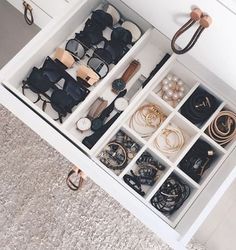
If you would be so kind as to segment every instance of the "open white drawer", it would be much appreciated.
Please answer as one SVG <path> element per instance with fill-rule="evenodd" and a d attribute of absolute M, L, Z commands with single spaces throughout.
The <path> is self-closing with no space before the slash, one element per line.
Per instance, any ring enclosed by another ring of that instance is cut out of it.
<path fill-rule="evenodd" d="M 42 104 L 35 104 L 27 97 L 23 95 L 21 90 L 22 82 L 29 74 L 33 66 L 40 66 L 48 55 L 52 55 L 57 47 L 63 47 L 66 41 L 82 28 L 84 22 L 93 10 L 97 8 L 101 1 L 88 0 L 83 2 L 71 11 L 70 15 L 57 20 L 54 24 L 39 33 L 37 44 L 37 36 L 29 47 L 22 50 L 14 62 L 14 69 L 5 73 L 0 90 L 0 101 L 5 106 L 75 165 L 79 165 L 84 172 L 152 230 L 173 247 L 177 249 L 184 248 L 193 235 L 222 194 L 222 187 L 227 187 L 230 183 L 229 179 L 236 162 L 235 151 L 236 141 L 230 143 L 225 147 L 221 147 L 204 132 L 222 108 L 236 112 L 236 102 L 230 97 L 235 96 L 236 91 L 200 65 L 188 55 L 181 57 L 172 56 L 145 87 L 133 98 L 129 105 L 116 121 L 90 150 L 82 144 L 82 139 L 88 134 L 82 133 L 75 129 L 76 121 L 87 114 L 89 107 L 97 97 L 102 96 L 110 102 L 116 97 L 111 91 L 111 82 L 120 76 L 133 59 L 138 59 L 141 64 L 141 68 L 136 78 L 132 79 L 127 87 L 131 86 L 140 74 L 147 76 L 166 53 L 170 53 L 170 41 L 162 34 L 120 1 L 109 1 L 120 10 L 124 17 L 137 23 L 142 30 L 143 35 L 117 64 L 110 70 L 109 74 L 96 85 L 84 101 L 74 108 L 73 113 L 67 116 L 61 124 L 53 119 L 55 114 L 52 109 L 45 112 L 41 109 Z M 121 172 L 117 173 L 106 167 L 98 158 L 101 151 L 120 129 L 140 145 L 140 150 Z M 166 167 L 161 176 L 143 197 L 138 194 L 123 181 L 123 176 L 135 167 L 136 162 L 145 150 Z M 190 196 L 176 212 L 170 216 L 166 216 L 153 207 L 150 201 L 153 196 L 172 173 L 174 173 L 191 188 Z M 201 180 L 198 184 L 181 170 L 177 165 L 199 138 L 210 144 L 218 156 L 204 174 Z M 191 95 L 199 86 L 209 92 L 217 98 L 219 105 L 203 126 L 197 127 L 181 115 L 181 107 Z M 135 109 L 145 102 L 152 102 L 160 106 L 167 116 L 165 120 L 149 139 L 144 139 L 129 126 L 129 120 Z M 161 129 L 166 127 L 170 122 L 181 128 L 185 134 L 185 146 L 173 157 L 169 158 L 156 149 L 153 142 Z M 181 78 L 186 84 L 185 96 L 176 107 L 172 107 L 159 97 L 158 92 L 160 83 L 166 75 L 171 72 Z M 69 71 L 74 77 L 74 70 Z M 31 54 L 27 49 L 31 47 Z"/>

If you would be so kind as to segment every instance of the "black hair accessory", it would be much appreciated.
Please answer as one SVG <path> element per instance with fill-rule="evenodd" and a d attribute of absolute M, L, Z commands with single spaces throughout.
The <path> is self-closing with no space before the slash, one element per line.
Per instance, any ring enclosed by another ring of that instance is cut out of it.
<path fill-rule="evenodd" d="M 212 162 L 215 158 L 216 157 L 215 150 L 206 142 L 200 139 L 199 139 L 188 152 L 179 164 L 180 169 L 182 170 L 188 175 L 195 181 L 198 183 L 200 182 L 201 178 L 204 173 L 210 166 Z"/>
<path fill-rule="evenodd" d="M 153 186 L 157 180 L 159 176 L 159 173 L 165 169 L 165 167 L 155 160 L 153 158 L 148 152 L 144 152 L 139 158 L 136 162 L 138 166 L 136 171 L 130 170 L 130 174 L 126 174 L 123 178 L 126 183 L 137 192 L 140 194 L 140 192 L 145 193 L 142 189 L 142 185 Z"/>
<path fill-rule="evenodd" d="M 202 125 L 213 113 L 217 108 L 219 104 L 218 103 L 216 98 L 212 95 L 206 91 L 198 87 L 185 103 L 182 107 L 181 110 L 181 114 L 183 115 L 189 120 L 193 123 L 197 125 Z"/>
<path fill-rule="evenodd" d="M 126 184 L 127 184 L 138 193 L 142 196 L 146 195 L 144 194 L 146 193 L 142 190 L 140 181 L 138 176 L 135 175 L 131 169 L 131 174 L 133 175 L 127 175 L 129 174 L 124 175 L 123 178 Z"/>
<path fill-rule="evenodd" d="M 182 182 L 179 177 L 178 177 L 174 174 L 170 175 L 165 182 L 151 199 L 151 203 L 155 208 L 161 212 L 166 215 L 170 215 L 172 214 L 182 206 L 185 201 L 189 196 L 191 191 L 190 187 L 185 183 Z"/>

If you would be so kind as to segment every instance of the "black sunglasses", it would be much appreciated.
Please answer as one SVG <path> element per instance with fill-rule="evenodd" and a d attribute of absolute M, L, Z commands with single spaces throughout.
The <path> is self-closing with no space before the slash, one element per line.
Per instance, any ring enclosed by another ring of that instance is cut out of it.
<path fill-rule="evenodd" d="M 25 96 L 25 90 L 29 89 L 38 95 L 37 99 L 34 103 L 38 102 L 39 100 L 43 101 L 42 109 L 45 111 L 47 103 L 50 103 L 53 109 L 57 112 L 59 117 L 54 120 L 59 120 L 62 124 L 62 117 L 66 117 L 67 113 L 71 113 L 74 106 L 75 106 L 81 102 L 86 98 L 90 91 L 78 82 L 66 72 L 61 64 L 54 61 L 49 57 L 47 57 L 41 69 L 34 67 L 26 81 L 23 81 L 22 91 Z M 64 81 L 63 87 L 61 87 L 57 84 L 62 78 Z M 47 93 L 50 89 L 52 91 L 51 96 Z"/>

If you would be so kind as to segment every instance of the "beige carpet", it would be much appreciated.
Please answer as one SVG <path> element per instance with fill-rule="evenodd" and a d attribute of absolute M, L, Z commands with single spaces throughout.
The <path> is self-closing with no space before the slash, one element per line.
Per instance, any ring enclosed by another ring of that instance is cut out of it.
<path fill-rule="evenodd" d="M 69 191 L 65 183 L 65 177 L 69 169 L 70 163 L 3 107 L 0 105 L 0 141 L 1 145 L 0 156 L 0 249 L 54 249 L 107 250 L 111 249 L 116 250 L 147 250 L 168 249 L 170 248 L 126 210 L 121 207 L 116 201 L 90 180 L 88 180 L 80 192 Z M 196 243 L 190 245 L 188 249 L 205 249 Z"/>

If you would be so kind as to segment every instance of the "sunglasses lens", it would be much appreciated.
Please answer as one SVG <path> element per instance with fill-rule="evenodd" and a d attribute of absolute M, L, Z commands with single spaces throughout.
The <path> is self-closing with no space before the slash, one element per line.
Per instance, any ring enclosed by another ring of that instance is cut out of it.
<path fill-rule="evenodd" d="M 74 39 L 72 39 L 68 41 L 66 45 L 65 49 L 71 53 L 79 58 L 82 58 L 84 56 L 85 52 L 84 48 L 80 43 L 80 42 Z"/>
<path fill-rule="evenodd" d="M 105 46 L 105 51 L 110 54 L 112 58 L 112 62 L 116 64 L 123 55 L 124 53 L 123 47 L 124 48 L 120 43 L 115 41 L 112 41 L 108 43 Z"/>
<path fill-rule="evenodd" d="M 98 30 L 97 31 L 91 32 L 86 32 L 86 35 L 90 41 L 92 45 L 96 45 L 103 41 L 103 33 Z"/>
<path fill-rule="evenodd" d="M 41 70 L 34 67 L 30 75 L 27 80 L 28 85 L 31 90 L 36 93 L 44 93 L 48 91 L 50 89 L 51 85 L 51 84 L 48 78 L 44 76 L 42 71 Z"/>
<path fill-rule="evenodd" d="M 88 62 L 88 64 L 90 67 L 91 68 L 102 78 L 106 76 L 109 71 L 109 69 L 106 63 L 101 60 L 101 59 L 94 57 L 92 57 Z"/>
<path fill-rule="evenodd" d="M 109 50 L 104 49 L 100 48 L 98 49 L 96 49 L 94 53 L 95 56 L 101 59 L 107 63 L 108 65 L 112 63 L 113 61 L 112 55 Z"/>
<path fill-rule="evenodd" d="M 141 31 L 139 27 L 135 24 L 129 21 L 126 21 L 122 23 L 122 27 L 130 32 L 132 36 L 132 42 L 136 42 L 141 36 Z"/>
<path fill-rule="evenodd" d="M 73 99 L 64 92 L 63 90 L 58 89 L 54 91 L 51 96 L 51 104 L 54 110 L 63 115 L 64 116 L 66 116 L 67 112 L 71 113 L 71 110 L 73 107 L 74 106 Z"/>
<path fill-rule="evenodd" d="M 63 89 L 67 94 L 67 95 L 71 96 L 75 103 L 76 106 L 79 102 L 80 102 L 84 100 L 90 92 L 87 88 L 83 87 L 83 86 L 73 79 L 73 81 L 69 79 L 67 79 L 63 87 Z"/>

